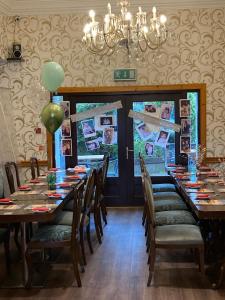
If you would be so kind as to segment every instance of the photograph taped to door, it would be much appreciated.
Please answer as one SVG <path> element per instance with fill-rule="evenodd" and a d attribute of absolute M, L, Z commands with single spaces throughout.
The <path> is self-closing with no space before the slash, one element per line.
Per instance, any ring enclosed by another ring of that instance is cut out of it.
<path fill-rule="evenodd" d="M 85 120 L 81 121 L 82 129 L 83 134 L 85 138 L 87 138 L 91 137 L 96 136 L 95 123 L 94 119 L 87 119 L 89 120 Z"/>
<path fill-rule="evenodd" d="M 95 140 L 90 140 L 86 142 L 85 143 L 86 147 L 88 151 L 92 151 L 100 148 L 100 146 L 99 139 L 93 139 Z"/>
<path fill-rule="evenodd" d="M 102 143 L 106 145 L 112 145 L 114 142 L 114 128 L 105 128 L 103 132 L 103 141 Z"/>
<path fill-rule="evenodd" d="M 169 138 L 170 132 L 169 132 L 162 130 L 161 130 L 156 138 L 155 143 L 155 145 L 159 146 L 163 148 L 166 148 L 167 143 Z"/>

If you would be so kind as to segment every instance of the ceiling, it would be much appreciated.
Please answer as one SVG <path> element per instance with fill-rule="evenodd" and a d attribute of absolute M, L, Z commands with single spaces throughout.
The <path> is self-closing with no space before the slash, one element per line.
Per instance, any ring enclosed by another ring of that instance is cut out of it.
<path fill-rule="evenodd" d="M 88 10 L 92 8 L 99 12 L 106 12 L 107 3 L 111 1 L 112 9 L 118 11 L 117 2 L 118 4 L 119 0 L 97 0 L 93 1 L 89 0 L 79 0 L 81 1 L 73 0 L 0 0 L 0 15 L 20 15 L 18 16 L 27 15 L 38 15 L 70 13 L 82 13 L 82 12 L 86 14 Z M 141 1 L 130 0 L 132 6 L 136 7 L 141 5 L 146 11 L 150 11 L 152 6 L 154 5 L 159 8 L 163 7 L 168 8 L 188 8 L 199 7 L 203 8 L 220 7 L 225 7 L 225 0 L 154 0 L 153 2 L 148 0 L 139 0 Z"/>

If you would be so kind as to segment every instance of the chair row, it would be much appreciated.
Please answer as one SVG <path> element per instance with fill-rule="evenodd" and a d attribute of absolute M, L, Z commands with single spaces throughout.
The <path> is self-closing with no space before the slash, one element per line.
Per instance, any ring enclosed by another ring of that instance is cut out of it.
<path fill-rule="evenodd" d="M 143 222 L 146 228 L 145 232 L 147 237 L 146 245 L 147 245 L 149 269 L 148 286 L 150 286 L 154 271 L 155 257 L 157 248 L 168 248 L 166 249 L 182 248 L 186 249 L 188 248 L 197 250 L 199 257 L 199 268 L 202 273 L 204 273 L 204 243 L 199 226 L 192 214 L 180 195 L 177 192 L 175 186 L 162 183 L 157 185 L 152 184 L 151 178 L 142 157 L 140 157 L 140 161 L 142 174 L 142 185 L 144 194 L 145 206 L 144 204 Z"/>
<path fill-rule="evenodd" d="M 107 213 L 104 201 L 104 189 L 105 177 L 107 173 L 108 163 L 108 157 L 103 161 L 103 165 L 98 169 L 93 169 L 91 170 L 86 183 L 82 180 L 74 189 L 73 196 L 64 208 L 57 214 L 55 219 L 50 223 L 40 224 L 39 228 L 33 235 L 27 246 L 26 256 L 29 269 L 29 278 L 27 288 L 31 287 L 32 283 L 32 261 L 31 256 L 32 250 L 37 249 L 61 248 L 70 247 L 71 255 L 73 261 L 74 273 L 77 283 L 80 288 L 82 284 L 79 269 L 84 272 L 84 267 L 87 263 L 84 239 L 85 231 L 90 253 L 93 254 L 93 250 L 90 227 L 92 214 L 94 218 L 95 229 L 98 241 L 101 245 L 102 241 L 103 231 L 101 217 L 107 225 Z"/>

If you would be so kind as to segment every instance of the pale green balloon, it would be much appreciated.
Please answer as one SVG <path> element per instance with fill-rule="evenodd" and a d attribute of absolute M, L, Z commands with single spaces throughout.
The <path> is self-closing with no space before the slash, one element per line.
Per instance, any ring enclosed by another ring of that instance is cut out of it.
<path fill-rule="evenodd" d="M 65 76 L 63 68 L 58 63 L 54 62 L 48 62 L 44 64 L 41 71 L 41 80 L 42 84 L 47 90 L 51 92 L 55 92 L 62 84 L 64 80 Z"/>
<path fill-rule="evenodd" d="M 62 108 L 58 105 L 50 102 L 50 103 L 45 106 L 42 111 L 40 115 L 41 119 L 41 121 L 46 128 L 50 133 L 54 133 L 61 125 L 63 121 L 64 117 L 64 112 Z"/>

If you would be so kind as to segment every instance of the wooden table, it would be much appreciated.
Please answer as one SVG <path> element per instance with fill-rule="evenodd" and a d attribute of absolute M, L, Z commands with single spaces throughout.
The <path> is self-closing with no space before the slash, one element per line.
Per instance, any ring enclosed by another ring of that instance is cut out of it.
<path fill-rule="evenodd" d="M 21 236 L 22 252 L 23 274 L 23 283 L 18 287 L 25 287 L 27 282 L 28 277 L 28 273 L 26 261 L 25 257 L 26 247 L 26 223 L 35 222 L 44 222 L 52 220 L 65 203 L 66 201 L 70 199 L 70 195 L 72 190 L 72 187 L 76 185 L 80 180 L 85 178 L 87 174 L 79 174 L 80 179 L 75 179 L 68 177 L 74 174 L 74 172 L 69 172 L 64 170 L 60 170 L 55 172 L 56 176 L 56 187 L 55 191 L 48 190 L 48 186 L 44 175 L 39 178 L 40 182 L 35 184 L 36 183 L 27 183 L 31 187 L 31 191 L 18 191 L 10 196 L 11 199 L 13 199 L 13 203 L 9 205 L 0 205 L 0 223 L 21 223 Z M 39 212 L 32 210 L 37 206 L 45 206 L 50 210 L 42 212 Z M 46 193 L 50 193 L 53 192 L 61 194 L 61 197 L 52 199 L 47 196 Z M 70 186 L 62 189 L 59 185 L 64 182 L 68 182 Z"/>
<path fill-rule="evenodd" d="M 212 249 L 216 251 L 211 254 L 214 255 L 215 260 L 214 267 L 213 265 L 208 273 L 214 289 L 220 287 L 223 281 L 225 266 L 225 256 L 222 262 L 219 263 L 216 261 L 218 257 L 216 252 L 225 254 L 225 245 L 224 240 L 219 237 L 220 231 L 224 232 L 225 228 L 224 224 L 225 218 L 225 184 L 220 184 L 221 180 L 217 177 L 213 176 L 211 177 L 206 174 L 202 175 L 200 173 L 197 177 L 196 173 L 190 174 L 188 181 L 195 182 L 199 181 L 203 183 L 200 189 L 188 188 L 185 183 L 187 180 L 176 179 L 176 174 L 173 174 L 170 170 L 170 176 L 171 174 L 177 187 L 186 202 L 192 210 L 200 222 L 200 225 L 206 222 L 211 225 L 212 235 L 211 239 L 216 243 L 211 243 Z M 210 200 L 197 199 L 197 190 L 200 194 L 202 190 L 206 193 L 204 189 L 210 190 L 207 194 L 210 196 Z M 221 243 L 219 243 L 217 239 L 221 239 Z M 217 271 L 219 266 L 219 272 Z M 212 276 L 213 272 L 215 274 Z"/>

